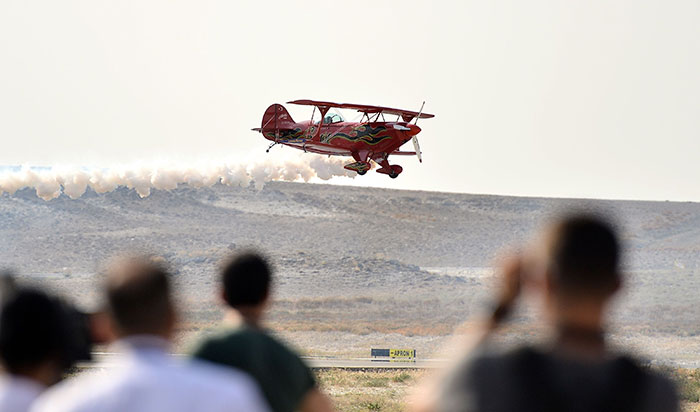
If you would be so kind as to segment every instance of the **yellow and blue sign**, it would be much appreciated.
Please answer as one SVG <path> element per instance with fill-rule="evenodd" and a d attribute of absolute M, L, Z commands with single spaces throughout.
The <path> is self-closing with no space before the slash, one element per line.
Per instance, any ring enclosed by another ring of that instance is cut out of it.
<path fill-rule="evenodd" d="M 388 360 L 392 362 L 398 362 L 415 361 L 416 357 L 416 349 L 376 349 L 372 348 L 371 351 L 371 356 L 374 358 L 389 358 Z"/>
<path fill-rule="evenodd" d="M 416 356 L 416 350 L 414 349 L 390 349 L 389 357 L 394 358 L 415 358 Z"/>

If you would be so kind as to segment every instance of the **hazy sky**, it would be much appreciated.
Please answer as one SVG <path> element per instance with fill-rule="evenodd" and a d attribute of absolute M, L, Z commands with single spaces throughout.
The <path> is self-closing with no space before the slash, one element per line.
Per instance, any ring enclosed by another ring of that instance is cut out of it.
<path fill-rule="evenodd" d="M 218 161 L 236 153 L 264 152 L 268 142 L 249 128 L 258 127 L 265 108 L 271 103 L 303 98 L 392 106 L 417 110 L 423 100 L 435 118 L 420 121 L 424 164 L 404 156 L 392 160 L 404 166 L 404 172 L 396 181 L 373 172 L 351 183 L 409 189 L 523 195 L 700 201 L 700 1 L 537 1 L 307 1 L 75 1 L 0 0 L 0 164 L 75 164 L 99 166 L 167 158 L 181 162 Z M 310 109 L 289 107 L 296 121 L 310 116 Z"/>

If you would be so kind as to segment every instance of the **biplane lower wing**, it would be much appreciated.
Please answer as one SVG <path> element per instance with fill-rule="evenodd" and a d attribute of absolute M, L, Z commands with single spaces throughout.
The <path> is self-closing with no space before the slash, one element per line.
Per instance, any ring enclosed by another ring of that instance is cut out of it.
<path fill-rule="evenodd" d="M 286 145 L 308 152 L 327 155 L 333 155 L 352 156 L 352 151 L 327 144 L 311 142 L 285 142 Z M 397 151 L 390 152 L 390 155 L 415 156 L 417 152 L 411 151 Z"/>
<path fill-rule="evenodd" d="M 286 145 L 308 152 L 326 155 L 330 155 L 353 156 L 350 150 L 342 148 L 328 144 L 319 143 L 315 142 L 291 142 L 289 143 L 285 143 Z"/>

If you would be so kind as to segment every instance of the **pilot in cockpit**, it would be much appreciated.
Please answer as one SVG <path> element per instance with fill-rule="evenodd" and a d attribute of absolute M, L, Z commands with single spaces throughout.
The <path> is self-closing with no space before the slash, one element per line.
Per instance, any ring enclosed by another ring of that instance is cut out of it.
<path fill-rule="evenodd" d="M 324 118 L 323 120 L 323 124 L 325 125 L 343 122 L 345 121 L 341 114 L 337 112 L 332 112 L 334 113 L 327 113 Z M 318 122 L 314 123 L 318 125 Z"/>

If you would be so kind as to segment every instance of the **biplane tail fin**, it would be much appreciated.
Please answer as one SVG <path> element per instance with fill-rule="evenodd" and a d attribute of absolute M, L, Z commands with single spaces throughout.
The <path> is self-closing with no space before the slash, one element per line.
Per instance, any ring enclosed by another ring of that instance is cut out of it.
<path fill-rule="evenodd" d="M 264 133 L 267 132 L 276 132 L 293 129 L 297 126 L 293 119 L 286 109 L 281 104 L 273 104 L 267 108 L 263 116 L 260 130 Z"/>

